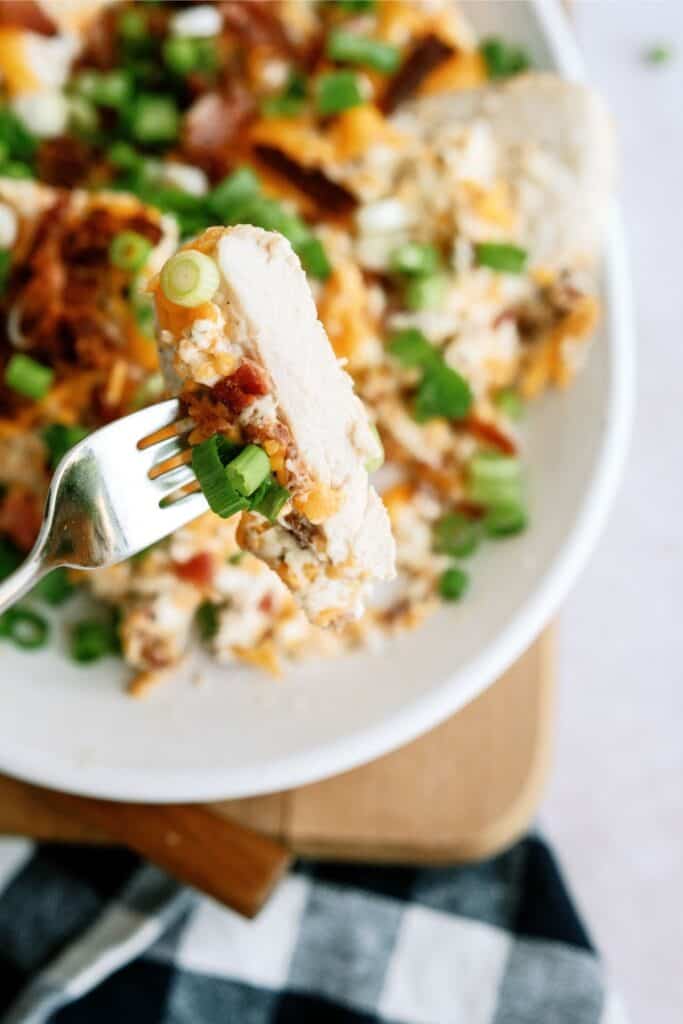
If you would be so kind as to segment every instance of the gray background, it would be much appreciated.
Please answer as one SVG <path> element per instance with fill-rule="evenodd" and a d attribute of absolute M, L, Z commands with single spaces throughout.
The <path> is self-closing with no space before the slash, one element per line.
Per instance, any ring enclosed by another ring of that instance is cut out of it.
<path fill-rule="evenodd" d="M 619 496 L 598 549 L 561 616 L 560 685 L 555 762 L 541 820 L 561 855 L 578 900 L 613 971 L 635 1022 L 681 1024 L 683 1012 L 683 0 L 579 0 L 576 21 L 589 76 L 610 102 L 620 135 L 623 196 L 634 279 L 638 337 L 638 406 L 629 461 Z M 644 48 L 661 40 L 675 49 L 671 62 L 651 67 L 641 59 Z"/>

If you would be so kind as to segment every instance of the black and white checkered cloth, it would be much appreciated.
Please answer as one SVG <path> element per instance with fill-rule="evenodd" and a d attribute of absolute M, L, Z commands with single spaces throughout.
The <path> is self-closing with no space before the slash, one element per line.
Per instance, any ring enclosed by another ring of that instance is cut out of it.
<path fill-rule="evenodd" d="M 285 879 L 260 915 L 251 922 L 179 885 L 125 851 L 33 844 L 24 840 L 0 840 L 0 1024 L 442 1024 L 623 1024 L 625 1017 L 605 983 L 603 969 L 574 910 L 553 859 L 542 840 L 531 836 L 495 859 L 469 867 L 428 869 L 303 862 Z"/>

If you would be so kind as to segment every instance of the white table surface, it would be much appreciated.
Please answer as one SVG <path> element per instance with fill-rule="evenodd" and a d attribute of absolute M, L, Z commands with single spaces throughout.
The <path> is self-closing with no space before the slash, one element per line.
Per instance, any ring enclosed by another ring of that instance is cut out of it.
<path fill-rule="evenodd" d="M 683 0 L 583 0 L 577 4 L 578 31 L 591 79 L 609 99 L 617 121 L 622 152 L 622 188 L 634 276 L 639 336 L 638 405 L 629 464 L 612 516 L 598 549 L 569 600 L 561 618 L 560 687 L 555 761 L 541 820 L 556 845 L 580 905 L 622 991 L 634 1024 L 681 1024 L 683 1017 L 683 268 Z M 674 59 L 662 66 L 648 66 L 641 57 L 644 47 L 663 41 L 675 49 Z"/>

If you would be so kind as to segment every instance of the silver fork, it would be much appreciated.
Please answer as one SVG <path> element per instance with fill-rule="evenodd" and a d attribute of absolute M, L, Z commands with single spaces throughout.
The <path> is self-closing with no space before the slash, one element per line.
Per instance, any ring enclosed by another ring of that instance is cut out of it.
<path fill-rule="evenodd" d="M 96 431 L 74 446 L 60 461 L 50 484 L 40 534 L 25 562 L 0 585 L 0 613 L 13 604 L 35 585 L 44 574 L 59 566 L 87 569 L 101 568 L 123 561 L 173 532 L 205 512 L 209 506 L 200 490 L 184 494 L 182 488 L 199 487 L 190 466 L 185 463 L 190 453 L 184 436 L 191 424 L 183 425 L 179 401 L 171 399 L 134 413 Z M 154 436 L 175 425 L 174 435 L 159 439 Z"/>

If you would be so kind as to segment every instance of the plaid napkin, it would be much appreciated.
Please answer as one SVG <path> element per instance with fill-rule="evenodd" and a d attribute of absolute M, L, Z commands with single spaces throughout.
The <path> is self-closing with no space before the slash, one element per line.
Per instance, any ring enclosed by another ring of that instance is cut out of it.
<path fill-rule="evenodd" d="M 625 1017 L 605 984 L 604 972 L 570 900 L 552 856 L 542 840 L 531 836 L 500 856 L 474 866 L 455 868 L 407 868 L 304 861 L 285 879 L 260 915 L 250 922 L 168 879 L 165 875 L 121 850 L 34 844 L 24 840 L 0 840 L 0 1024 L 426 1024 L 623 1024 Z"/>

